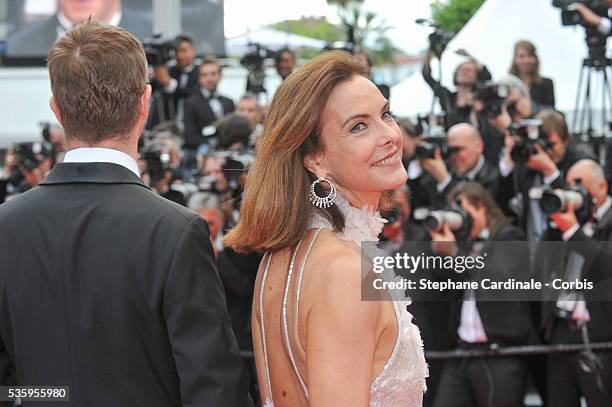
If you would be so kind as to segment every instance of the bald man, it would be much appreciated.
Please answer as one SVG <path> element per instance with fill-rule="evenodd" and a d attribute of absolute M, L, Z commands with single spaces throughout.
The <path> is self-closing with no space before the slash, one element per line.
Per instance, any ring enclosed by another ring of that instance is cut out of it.
<path fill-rule="evenodd" d="M 481 136 L 476 127 L 467 123 L 461 123 L 453 126 L 448 130 L 447 139 L 449 150 L 449 163 L 451 167 L 450 173 L 444 161 L 438 153 L 435 158 L 422 160 L 421 164 L 424 170 L 430 174 L 431 178 L 425 181 L 431 202 L 437 207 L 445 206 L 446 196 L 459 182 L 472 181 L 478 182 L 496 198 L 498 194 L 498 183 L 499 173 L 497 169 L 486 161 L 484 155 L 484 144 Z"/>
<path fill-rule="evenodd" d="M 567 185 L 574 186 L 578 180 L 595 201 L 591 219 L 584 224 L 580 224 L 571 205 L 566 212 L 553 214 L 552 218 L 562 233 L 563 240 L 571 242 L 566 246 L 568 261 L 564 266 L 564 280 L 586 279 L 594 283 L 594 290 L 579 291 L 575 301 L 566 301 L 562 304 L 551 302 L 543 303 L 542 324 L 550 333 L 550 343 L 554 344 L 583 343 L 583 330 L 575 328 L 585 324 L 588 338 L 591 342 L 603 342 L 612 341 L 612 240 L 612 199 L 608 194 L 608 183 L 605 178 L 603 169 L 594 161 L 585 158 L 571 166 L 566 175 Z M 587 373 L 582 369 L 578 353 L 560 353 L 548 355 L 547 366 L 547 405 L 565 407 L 580 407 L 580 398 L 585 397 L 588 406 L 612 406 L 612 352 L 597 352 L 597 356 L 601 364 L 601 369 L 596 373 Z M 572 257 L 582 259 L 578 266 L 572 266 Z M 566 317 L 559 313 L 560 308 L 565 311 Z"/>

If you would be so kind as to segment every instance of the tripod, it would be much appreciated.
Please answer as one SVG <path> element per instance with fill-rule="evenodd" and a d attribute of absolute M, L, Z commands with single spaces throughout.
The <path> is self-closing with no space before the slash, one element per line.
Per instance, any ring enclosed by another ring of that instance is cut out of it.
<path fill-rule="evenodd" d="M 590 57 L 583 59 L 577 91 L 575 109 L 575 114 L 572 125 L 572 133 L 576 136 L 580 136 L 583 141 L 588 142 L 594 142 L 597 155 L 599 155 L 601 144 L 605 142 L 604 138 L 612 116 L 612 89 L 611 85 L 612 77 L 612 62 L 610 58 L 602 57 L 595 58 Z M 596 111 L 593 106 L 596 98 L 601 96 L 601 128 L 595 128 L 596 120 Z"/>

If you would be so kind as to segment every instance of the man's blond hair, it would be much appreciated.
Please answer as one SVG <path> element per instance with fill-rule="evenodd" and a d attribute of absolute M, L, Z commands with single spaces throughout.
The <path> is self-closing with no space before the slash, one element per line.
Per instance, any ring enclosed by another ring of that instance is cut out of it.
<path fill-rule="evenodd" d="M 104 25 L 91 20 L 78 25 L 55 42 L 48 54 L 48 63 L 52 92 L 68 139 L 75 139 L 92 145 L 106 139 L 127 136 L 137 121 L 141 106 L 140 101 L 148 79 L 146 56 L 142 45 L 135 37 L 124 29 Z"/>

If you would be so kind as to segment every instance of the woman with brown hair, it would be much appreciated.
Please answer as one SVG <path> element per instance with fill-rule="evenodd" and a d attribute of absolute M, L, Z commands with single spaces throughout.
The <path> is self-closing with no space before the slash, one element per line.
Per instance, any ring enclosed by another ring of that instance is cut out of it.
<path fill-rule="evenodd" d="M 389 103 L 367 77 L 363 67 L 348 52 L 332 51 L 315 58 L 285 80 L 273 98 L 257 150 L 255 163 L 248 176 L 239 224 L 225 237 L 226 244 L 239 251 L 265 251 L 257 277 L 252 319 L 255 356 L 262 399 L 266 406 L 421 406 L 427 371 L 419 332 L 406 308 L 407 301 L 362 301 L 361 241 L 376 241 L 384 223 L 377 210 L 384 191 L 397 188 L 406 183 L 406 173 L 401 163 L 402 145 L 401 133 L 389 110 Z"/>
<path fill-rule="evenodd" d="M 526 40 L 521 40 L 515 44 L 512 64 L 510 68 L 509 73 L 521 79 L 529 89 L 530 94 L 532 101 L 536 102 L 540 108 L 545 107 L 555 108 L 555 97 L 553 80 L 540 76 L 540 64 L 534 44 Z"/>

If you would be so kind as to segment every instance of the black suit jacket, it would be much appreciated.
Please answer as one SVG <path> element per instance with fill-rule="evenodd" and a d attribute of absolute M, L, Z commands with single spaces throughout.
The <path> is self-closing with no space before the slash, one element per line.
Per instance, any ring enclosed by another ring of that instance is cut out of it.
<path fill-rule="evenodd" d="M 458 185 L 467 181 L 455 173 L 451 173 L 451 180 L 445 188 L 440 192 L 436 189 L 437 182 L 432 176 L 428 175 L 424 177 L 424 185 L 428 195 L 428 200 L 431 206 L 439 209 L 444 207 L 447 204 L 446 199 L 449 193 Z M 477 182 L 490 192 L 492 196 L 496 199 L 498 195 L 499 172 L 497 168 L 492 165 L 485 160 L 482 168 L 478 171 L 473 180 L 473 182 Z"/>
<path fill-rule="evenodd" d="M 0 254 L 3 264 L 0 274 L 0 384 L 70 386 L 70 406 L 104 407 L 111 406 L 252 406 L 248 393 L 248 381 L 226 310 L 223 288 L 216 271 L 206 222 L 192 212 L 154 194 L 129 170 L 112 163 L 66 163 L 57 165 L 40 186 L 0 206 Z"/>
<path fill-rule="evenodd" d="M 185 115 L 184 119 L 185 125 L 185 148 L 193 150 L 198 148 L 200 144 L 206 142 L 201 133 L 203 128 L 214 123 L 216 119 L 213 111 L 210 107 L 208 99 L 204 97 L 201 91 L 197 91 L 190 96 L 185 100 Z M 223 96 L 217 96 L 223 107 L 223 114 L 226 115 L 234 111 L 234 104 L 232 100 Z"/>
<path fill-rule="evenodd" d="M 505 177 L 500 177 L 499 184 L 499 201 L 504 212 L 510 214 L 507 204 L 518 192 L 522 197 L 522 212 L 518 217 L 518 225 L 525 231 L 527 227 L 527 218 L 530 208 L 530 204 L 529 191 L 532 187 L 536 176 L 538 172 L 529 169 L 524 165 L 515 165 L 514 170 Z M 572 145 L 569 145 L 564 157 L 557 165 L 560 174 L 550 185 L 551 188 L 564 188 L 566 184 L 565 179 L 565 175 L 569 168 L 578 161 L 584 159 L 594 159 L 593 155 L 585 151 L 576 148 Z"/>
<path fill-rule="evenodd" d="M 537 342 L 536 330 L 532 322 L 529 303 L 524 301 L 509 301 L 501 299 L 492 299 L 491 294 L 480 290 L 476 290 L 476 305 L 487 337 L 490 342 L 508 346 L 532 344 Z M 471 277 L 476 280 L 489 277 L 492 281 L 505 281 L 511 278 L 524 281 L 529 275 L 529 270 L 527 246 L 519 243 L 505 244 L 501 242 L 521 242 L 525 240 L 525 235 L 520 229 L 511 225 L 501 225 L 485 243 L 481 253 L 487 253 L 484 270 L 477 275 Z M 460 291 L 454 304 L 451 319 L 452 332 L 456 334 L 460 324 L 461 311 L 463 300 L 463 291 Z M 480 302 L 481 295 L 488 298 Z"/>
<path fill-rule="evenodd" d="M 182 72 L 176 65 L 170 67 L 168 70 L 170 76 L 177 81 L 177 86 L 173 93 L 166 92 L 161 84 L 155 81 L 151 82 L 154 93 L 152 100 L 146 128 L 151 129 L 165 120 L 175 120 L 177 111 L 179 100 L 185 100 L 200 89 L 198 78 L 199 78 L 199 66 L 195 65 L 191 72 L 188 73 L 187 80 L 184 87 L 180 87 L 180 79 Z"/>
<path fill-rule="evenodd" d="M 537 103 L 538 106 L 545 107 L 555 108 L 555 102 L 554 85 L 552 80 L 548 78 L 542 77 L 540 82 L 534 84 L 530 86 L 530 95 L 532 100 Z"/>
<path fill-rule="evenodd" d="M 47 19 L 37 23 L 32 24 L 13 34 L 7 40 L 7 56 L 12 57 L 39 57 L 46 56 L 50 48 L 57 39 L 57 29 L 59 22 L 55 14 Z M 124 8 L 122 14 L 119 26 L 125 29 L 142 41 L 152 36 L 152 22 L 136 13 Z"/>
<path fill-rule="evenodd" d="M 598 223 L 592 237 L 587 236 L 581 228 L 576 231 L 569 240 L 566 249 L 566 256 L 574 249 L 586 259 L 580 278 L 586 278 L 594 283 L 594 289 L 585 291 L 584 294 L 590 318 L 587 327 L 591 341 L 607 341 L 612 340 L 612 286 L 612 237 L 612 209 L 609 209 Z M 540 279 L 549 280 L 555 277 L 564 277 L 559 273 L 555 271 L 559 255 L 558 251 L 554 252 L 539 250 L 536 260 L 541 274 Z M 541 328 L 545 337 L 549 338 L 552 333 L 556 305 L 555 301 L 547 301 L 542 304 L 542 316 Z M 579 330 L 563 336 L 552 335 L 552 342 L 575 343 L 582 343 L 582 338 Z M 544 267 L 547 263 L 550 267 Z"/>

